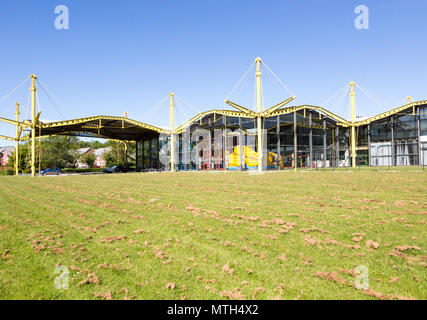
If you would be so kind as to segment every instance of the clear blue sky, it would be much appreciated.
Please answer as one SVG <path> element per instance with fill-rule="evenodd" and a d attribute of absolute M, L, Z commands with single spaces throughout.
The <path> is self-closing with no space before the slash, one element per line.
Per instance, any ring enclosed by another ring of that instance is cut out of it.
<path fill-rule="evenodd" d="M 320 104 L 352 80 L 382 99 L 391 107 L 410 95 L 418 99 L 427 99 L 427 0 L 421 0 L 332 0 L 268 1 L 232 0 L 164 1 L 50 0 L 37 1 L 1 0 L 0 5 L 0 71 L 0 98 L 32 73 L 36 73 L 44 84 L 65 104 L 61 111 L 66 118 L 71 118 L 95 115 L 121 115 L 127 110 L 130 118 L 145 121 L 143 116 L 172 90 L 200 111 L 216 108 L 224 108 L 223 100 L 256 57 L 260 56 L 297 97 L 295 104 Z M 24 118 L 27 112 L 29 82 L 24 87 L 0 104 L 0 116 L 13 118 L 13 103 L 18 100 L 22 105 Z M 369 30 L 356 30 L 354 26 L 354 8 L 360 4 L 368 5 L 370 17 Z M 69 7 L 70 30 L 55 30 L 55 7 L 61 3 Z M 377 105 L 357 94 L 358 115 L 366 116 L 384 111 Z M 63 119 L 59 113 L 39 89 L 43 119 Z M 290 95 L 278 88 L 268 91 L 269 82 L 264 78 L 266 106 L 284 99 Z M 163 126 L 168 126 L 168 107 L 166 102 L 147 122 Z M 243 90 L 232 99 L 245 105 L 252 100 L 251 91 Z M 343 116 L 349 115 L 345 99 L 341 106 L 321 105 Z M 13 127 L 0 123 L 0 133 L 13 135 Z M 194 115 L 196 110 L 187 109 L 188 116 Z M 255 79 L 251 73 L 250 87 Z"/>

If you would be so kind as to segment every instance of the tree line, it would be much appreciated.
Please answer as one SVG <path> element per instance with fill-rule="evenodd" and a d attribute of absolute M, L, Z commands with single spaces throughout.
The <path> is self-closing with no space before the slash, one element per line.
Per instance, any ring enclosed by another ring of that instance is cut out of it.
<path fill-rule="evenodd" d="M 75 168 L 78 161 L 88 164 L 89 169 L 93 167 L 95 160 L 95 155 L 91 153 L 81 155 L 77 150 L 81 148 L 90 148 L 94 149 L 105 148 L 110 148 L 103 156 L 107 166 L 122 165 L 135 166 L 136 143 L 132 142 L 127 143 L 127 150 L 124 142 L 107 140 L 106 142 L 97 140 L 89 141 L 83 141 L 76 137 L 68 136 L 52 136 L 38 140 L 36 143 L 36 168 L 40 167 L 41 169 L 52 168 Z M 31 169 L 31 140 L 19 145 L 19 164 L 20 172 L 25 172 Z M 15 150 L 9 162 L 9 166 L 13 168 L 16 160 Z"/>

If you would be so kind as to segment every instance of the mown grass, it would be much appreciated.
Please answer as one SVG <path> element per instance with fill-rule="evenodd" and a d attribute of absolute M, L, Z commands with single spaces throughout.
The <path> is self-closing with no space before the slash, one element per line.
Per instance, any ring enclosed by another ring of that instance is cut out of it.
<path fill-rule="evenodd" d="M 282 172 L 257 175 L 241 173 L 152 173 L 31 178 L 27 177 L 0 177 L 0 299 L 191 299 L 380 299 L 427 298 L 426 273 L 426 172 L 414 169 L 395 172 L 355 171 Z M 354 268 L 363 264 L 369 269 L 369 290 L 356 290 Z M 68 290 L 59 290 L 54 287 L 56 265 L 66 266 L 70 270 Z M 367 247 L 371 240 L 379 248 Z"/>

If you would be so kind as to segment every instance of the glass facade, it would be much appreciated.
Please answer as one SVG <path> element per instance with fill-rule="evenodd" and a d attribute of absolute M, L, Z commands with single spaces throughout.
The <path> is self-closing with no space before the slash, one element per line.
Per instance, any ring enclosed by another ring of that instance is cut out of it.
<path fill-rule="evenodd" d="M 313 109 L 306 108 L 292 112 L 262 118 L 263 169 L 310 168 L 345 167 L 351 166 L 350 134 L 351 128 Z M 257 126 L 257 119 L 245 116 L 234 116 L 211 112 L 190 124 L 187 128 L 175 136 L 175 170 L 249 170 L 257 168 L 258 163 Z M 423 148 L 427 150 L 427 104 L 401 111 L 355 127 L 356 151 L 356 166 L 393 165 L 418 165 L 427 160 L 422 158 Z M 138 171 L 153 170 L 170 170 L 170 160 L 161 162 L 160 159 L 170 157 L 170 150 L 164 147 L 170 140 L 170 136 L 166 137 L 159 135 L 140 138 L 137 143 L 137 167 Z"/>
<path fill-rule="evenodd" d="M 160 149 L 165 143 L 164 139 L 161 139 L 160 134 L 155 137 L 144 137 L 137 140 L 136 147 L 136 170 L 140 172 L 141 171 L 148 171 L 153 170 L 166 169 L 161 165 L 159 155 L 160 157 Z"/>
<path fill-rule="evenodd" d="M 422 105 L 406 109 L 365 125 L 358 127 L 357 134 L 358 149 L 357 153 L 358 161 L 374 166 L 377 165 L 386 165 L 390 166 L 397 165 L 422 165 L 424 161 L 423 158 L 423 148 L 426 148 L 427 137 L 427 105 Z"/>
<path fill-rule="evenodd" d="M 302 110 L 292 113 L 262 118 L 263 140 L 263 169 L 283 169 L 296 167 L 329 167 L 342 166 L 349 162 L 336 160 L 348 156 L 348 139 L 341 137 L 349 130 L 345 128 L 340 128 L 335 120 L 311 110 Z M 178 135 L 177 151 L 179 155 L 177 163 L 177 170 L 248 170 L 257 168 L 258 147 L 257 142 L 257 119 L 246 117 L 239 117 L 216 114 L 209 114 L 194 122 L 183 132 Z"/>

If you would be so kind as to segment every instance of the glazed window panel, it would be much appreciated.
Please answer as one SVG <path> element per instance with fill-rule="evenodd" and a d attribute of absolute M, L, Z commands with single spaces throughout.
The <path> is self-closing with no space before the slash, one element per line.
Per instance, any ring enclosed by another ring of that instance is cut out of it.
<path fill-rule="evenodd" d="M 422 136 L 427 135 L 427 106 L 423 106 L 421 107 L 420 108 L 420 128 L 421 134 Z"/>
<path fill-rule="evenodd" d="M 357 143 L 358 146 L 364 146 L 368 144 L 368 127 L 366 126 L 359 126 L 361 127 L 356 127 Z"/>
<path fill-rule="evenodd" d="M 150 142 L 149 140 L 145 140 L 144 143 L 143 151 L 144 155 L 144 169 L 146 169 L 150 167 Z"/>
<path fill-rule="evenodd" d="M 381 120 L 371 123 L 371 142 L 390 141 L 391 141 L 391 122 L 389 118 L 387 119 Z"/>
<path fill-rule="evenodd" d="M 137 171 L 139 171 L 143 169 L 143 142 L 140 140 L 136 142 L 136 152 L 137 156 L 136 160 L 136 165 Z"/>
<path fill-rule="evenodd" d="M 399 115 L 394 118 L 394 135 L 395 139 L 399 140 L 400 139 L 415 139 L 417 136 L 417 117 L 411 113 L 412 114 L 409 114 Z"/>

